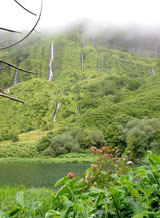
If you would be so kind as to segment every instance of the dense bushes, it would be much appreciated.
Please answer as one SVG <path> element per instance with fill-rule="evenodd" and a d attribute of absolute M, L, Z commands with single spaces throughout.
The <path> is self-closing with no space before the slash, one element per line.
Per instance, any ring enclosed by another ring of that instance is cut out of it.
<path fill-rule="evenodd" d="M 126 148 L 133 151 L 134 157 L 141 157 L 145 155 L 146 154 L 146 150 L 154 148 L 154 151 L 155 150 L 160 151 L 159 136 L 160 124 L 160 120 L 158 119 L 152 118 L 154 119 L 137 119 L 135 118 L 127 123 L 126 126 L 120 126 L 120 139 L 125 142 L 127 147 Z M 156 146 L 157 148 L 156 150 L 155 148 Z"/>
<path fill-rule="evenodd" d="M 47 136 L 43 137 L 42 138 L 39 142 L 37 146 L 37 151 L 43 155 L 56 156 L 61 154 L 65 154 L 71 152 L 82 152 L 86 149 L 94 145 L 98 147 L 102 146 L 106 144 L 103 133 L 101 131 L 97 130 L 82 130 L 81 128 L 75 127 L 70 130 L 66 131 L 62 133 L 57 134 L 52 132 L 48 133 Z"/>

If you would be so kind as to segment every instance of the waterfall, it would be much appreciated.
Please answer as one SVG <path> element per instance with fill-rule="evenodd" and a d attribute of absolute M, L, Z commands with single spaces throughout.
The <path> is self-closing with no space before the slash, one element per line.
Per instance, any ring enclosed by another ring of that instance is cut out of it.
<path fill-rule="evenodd" d="M 104 55 L 104 68 L 106 68 L 106 57 Z"/>
<path fill-rule="evenodd" d="M 78 110 L 78 114 L 80 114 L 80 106 L 78 104 L 77 108 Z"/>
<path fill-rule="evenodd" d="M 82 75 L 81 80 L 85 80 L 85 77 L 83 76 Z"/>
<path fill-rule="evenodd" d="M 82 50 L 81 55 L 81 72 L 85 71 L 84 70 L 84 61 L 85 55 L 84 57 L 84 52 Z"/>
<path fill-rule="evenodd" d="M 115 63 L 118 70 L 118 74 L 120 75 L 120 69 L 119 71 L 118 61 L 116 59 Z"/>
<path fill-rule="evenodd" d="M 154 68 L 152 66 L 152 75 L 155 75 L 156 74 Z"/>
<path fill-rule="evenodd" d="M 85 32 L 81 31 L 81 36 L 82 48 L 86 47 L 85 46 L 85 40 L 84 33 Z"/>
<path fill-rule="evenodd" d="M 54 40 L 52 40 L 51 45 L 51 53 L 49 65 L 49 76 L 48 80 L 51 81 L 53 80 L 54 76 L 53 71 L 53 67 L 54 53 Z"/>
<path fill-rule="evenodd" d="M 84 66 L 85 56 L 83 50 L 81 53 L 81 72 L 85 71 L 84 70 Z M 85 41 L 84 32 L 82 31 L 80 32 L 81 38 L 81 47 L 84 48 L 85 46 Z"/>
<path fill-rule="evenodd" d="M 101 70 L 101 65 L 100 54 L 98 54 L 98 70 Z"/>
<path fill-rule="evenodd" d="M 60 106 L 60 102 L 59 99 L 56 106 L 56 110 L 55 113 L 53 117 L 53 122 L 57 121 L 56 120 L 57 113 Z"/>
<path fill-rule="evenodd" d="M 16 69 L 14 77 L 13 84 L 14 85 L 20 82 L 19 81 L 18 69 Z"/>
<path fill-rule="evenodd" d="M 58 96 L 60 96 L 60 90 L 58 93 Z"/>

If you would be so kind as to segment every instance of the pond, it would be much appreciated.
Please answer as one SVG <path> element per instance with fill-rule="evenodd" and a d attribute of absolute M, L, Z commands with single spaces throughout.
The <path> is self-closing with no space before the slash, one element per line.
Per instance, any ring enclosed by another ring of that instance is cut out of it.
<path fill-rule="evenodd" d="M 86 163 L 57 163 L 59 164 L 51 163 L 0 163 L 0 185 L 2 185 L 6 184 L 11 186 L 18 185 L 24 185 L 28 188 L 33 188 L 31 187 L 37 188 L 41 187 L 54 188 L 54 185 L 56 181 L 62 177 L 67 175 L 70 171 L 74 172 L 77 176 L 82 176 L 83 172 L 88 168 L 90 164 Z"/>

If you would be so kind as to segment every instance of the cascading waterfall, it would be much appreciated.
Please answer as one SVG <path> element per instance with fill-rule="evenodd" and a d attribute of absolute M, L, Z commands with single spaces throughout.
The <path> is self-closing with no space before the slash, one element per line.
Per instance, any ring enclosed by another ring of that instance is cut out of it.
<path fill-rule="evenodd" d="M 80 114 L 80 106 L 78 104 L 77 108 L 78 110 L 78 114 Z"/>
<path fill-rule="evenodd" d="M 49 76 L 48 80 L 51 81 L 52 81 L 54 77 L 53 68 L 54 53 L 54 40 L 52 40 L 51 45 L 51 53 L 49 65 Z"/>
<path fill-rule="evenodd" d="M 61 103 L 60 103 L 59 99 L 56 106 L 56 110 L 55 113 L 53 117 L 53 122 L 57 121 L 56 120 L 57 113 Z"/>
<path fill-rule="evenodd" d="M 155 75 L 156 74 L 154 68 L 152 66 L 152 75 Z"/>
<path fill-rule="evenodd" d="M 104 68 L 106 68 L 106 57 L 104 55 Z"/>
<path fill-rule="evenodd" d="M 86 47 L 85 46 L 85 40 L 84 33 L 85 32 L 81 31 L 81 36 L 82 48 Z"/>
<path fill-rule="evenodd" d="M 81 72 L 85 71 L 84 70 L 84 64 L 85 58 L 84 51 L 82 51 L 81 54 Z M 84 48 L 85 46 L 85 40 L 84 33 L 82 30 L 80 34 L 81 36 L 81 47 Z"/>
<path fill-rule="evenodd" d="M 118 74 L 120 75 L 120 71 L 119 68 L 118 63 L 119 62 L 115 61 L 116 66 L 118 70 Z"/>
<path fill-rule="evenodd" d="M 20 82 L 19 81 L 18 69 L 16 69 L 14 77 L 13 84 L 14 85 Z"/>
<path fill-rule="evenodd" d="M 86 79 L 85 78 L 83 75 L 81 78 L 82 81 Z"/>
<path fill-rule="evenodd" d="M 98 54 L 98 70 L 101 70 L 101 65 L 100 54 Z"/>
<path fill-rule="evenodd" d="M 81 72 L 85 71 L 84 70 L 84 52 L 82 50 L 81 55 Z"/>

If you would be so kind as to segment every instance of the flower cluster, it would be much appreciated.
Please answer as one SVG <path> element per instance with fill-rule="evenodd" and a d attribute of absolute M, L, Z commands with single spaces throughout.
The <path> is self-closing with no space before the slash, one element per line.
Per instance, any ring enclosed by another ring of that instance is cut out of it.
<path fill-rule="evenodd" d="M 70 180 L 71 179 L 74 177 L 75 177 L 75 173 L 71 172 L 69 172 L 67 176 Z"/>

